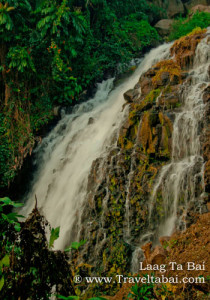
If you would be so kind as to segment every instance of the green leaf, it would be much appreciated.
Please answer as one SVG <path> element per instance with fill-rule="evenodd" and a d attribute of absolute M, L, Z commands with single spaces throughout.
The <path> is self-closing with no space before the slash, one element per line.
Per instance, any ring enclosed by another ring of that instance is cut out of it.
<path fill-rule="evenodd" d="M 19 207 L 23 206 L 23 203 L 16 203 L 9 198 L 7 197 L 3 197 L 5 198 L 0 198 L 0 202 L 3 202 L 4 204 L 2 206 L 10 205 L 14 207 Z"/>
<path fill-rule="evenodd" d="M 0 267 L 1 271 L 3 266 L 4 266 L 8 267 L 10 264 L 10 260 L 9 255 L 5 255 L 1 261 L 0 262 Z"/>
<path fill-rule="evenodd" d="M 16 221 L 18 221 L 17 217 L 18 219 L 18 217 L 21 218 L 26 218 L 24 216 L 20 215 L 19 215 L 16 213 L 11 213 L 7 214 L 8 219 Z"/>
<path fill-rule="evenodd" d="M 63 251 L 67 252 L 71 250 L 72 249 L 78 250 L 79 248 L 80 247 L 86 243 L 88 241 L 86 240 L 82 240 L 79 242 L 74 242 L 70 245 L 71 246 L 67 248 Z"/>
<path fill-rule="evenodd" d="M 2 213 L 1 216 L 3 217 L 1 218 L 8 222 L 12 224 L 13 222 L 14 224 L 14 220 L 10 220 L 7 216 L 8 215 L 6 215 Z"/>
<path fill-rule="evenodd" d="M 17 232 L 20 232 L 21 228 L 21 227 L 19 223 L 16 223 L 14 227 Z"/>
<path fill-rule="evenodd" d="M 0 282 L 0 291 L 1 291 L 4 285 L 4 277 L 5 276 L 1 277 Z"/>
<path fill-rule="evenodd" d="M 79 300 L 79 297 L 77 296 L 70 296 L 66 297 L 61 295 L 57 295 L 58 300 L 59 299 L 66 300 Z"/>
<path fill-rule="evenodd" d="M 55 228 L 52 228 L 51 233 L 49 244 L 49 246 L 51 249 L 54 245 L 54 241 L 58 239 L 60 231 L 60 227 L 56 227 L 58 228 L 53 229 Z"/>

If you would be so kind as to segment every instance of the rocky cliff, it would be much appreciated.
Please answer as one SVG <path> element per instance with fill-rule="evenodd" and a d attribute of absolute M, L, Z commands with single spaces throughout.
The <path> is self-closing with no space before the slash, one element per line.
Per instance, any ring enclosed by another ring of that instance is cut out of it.
<path fill-rule="evenodd" d="M 142 75 L 135 87 L 123 95 L 129 108 L 128 116 L 121 128 L 116 147 L 111 151 L 105 160 L 101 158 L 94 161 L 88 183 L 88 198 L 81 218 L 80 239 L 86 239 L 87 243 L 78 261 L 87 262 L 95 267 L 92 272 L 109 275 L 127 273 L 131 266 L 131 253 L 147 241 L 156 241 L 160 233 L 158 227 L 167 220 L 168 215 L 172 214 L 171 207 L 175 204 L 172 202 L 168 204 L 168 210 L 166 210 L 166 203 L 164 199 L 164 192 L 157 183 L 164 166 L 169 166 L 171 160 L 185 157 L 190 150 L 181 147 L 173 150 L 172 140 L 175 118 L 185 104 L 185 95 L 184 90 L 191 91 L 192 83 L 196 84 L 194 76 L 195 72 L 193 68 L 195 61 L 195 56 L 199 56 L 198 45 L 205 39 L 205 48 L 210 41 L 205 30 L 197 30 L 175 42 L 170 49 L 171 56 L 167 59 L 158 63 Z M 203 145 L 203 155 L 205 162 L 205 188 L 202 179 L 201 170 L 202 162 L 198 161 L 184 173 L 185 184 L 180 189 L 177 201 L 176 215 L 175 228 L 180 231 L 192 224 L 194 214 L 207 211 L 206 205 L 208 201 L 207 194 L 209 190 L 209 128 L 208 109 L 196 128 L 197 133 Z M 209 88 L 208 84 L 202 84 L 199 88 L 207 108 L 209 100 Z M 194 182 L 193 189 L 186 184 L 191 184 L 188 175 L 191 171 Z M 166 173 L 162 176 L 165 182 L 170 175 Z M 181 125 L 191 126 L 190 122 L 186 125 L 180 121 Z M 180 157 L 176 156 L 176 151 L 180 151 Z M 154 185 L 158 186 L 154 196 Z M 209 68 L 205 76 L 209 77 Z M 192 142 L 190 136 L 187 144 Z"/>

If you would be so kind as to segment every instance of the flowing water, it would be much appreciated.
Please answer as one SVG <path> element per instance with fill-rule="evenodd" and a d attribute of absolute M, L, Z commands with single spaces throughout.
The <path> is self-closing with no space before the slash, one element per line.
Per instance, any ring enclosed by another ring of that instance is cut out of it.
<path fill-rule="evenodd" d="M 183 84 L 181 94 L 183 105 L 181 111 L 176 114 L 175 120 L 173 125 L 172 148 L 172 159 L 170 163 L 162 168 L 157 181 L 154 187 L 151 199 L 150 208 L 150 217 L 151 217 L 155 200 L 157 196 L 157 192 L 161 190 L 163 200 L 163 204 L 165 219 L 158 229 L 158 236 L 167 235 L 171 235 L 175 228 L 184 229 L 185 225 L 185 215 L 180 213 L 180 218 L 177 219 L 179 204 L 186 208 L 190 202 L 202 200 L 202 191 L 204 190 L 203 173 L 204 164 L 201 149 L 200 136 L 202 132 L 201 125 L 204 112 L 204 105 L 202 97 L 204 88 L 207 87 L 209 80 L 208 72 L 209 50 L 207 43 L 207 37 L 197 46 L 193 69 L 191 72 L 191 82 Z M 200 191 L 195 189 L 200 185 Z"/>
<path fill-rule="evenodd" d="M 85 103 L 75 106 L 72 114 L 64 115 L 58 124 L 36 149 L 36 163 L 38 167 L 34 179 L 30 193 L 26 197 L 27 201 L 21 213 L 28 215 L 34 206 L 34 197 L 37 196 L 39 208 L 53 227 L 60 226 L 60 237 L 55 243 L 55 249 L 62 249 L 69 245 L 75 238 L 73 235 L 75 223 L 80 224 L 82 209 L 88 198 L 88 179 L 93 163 L 100 158 L 100 165 L 106 164 L 108 154 L 117 144 L 117 139 L 120 128 L 128 114 L 128 107 L 122 110 L 124 102 L 123 93 L 134 87 L 142 74 L 158 61 L 169 58 L 171 44 L 164 44 L 147 54 L 132 76 L 118 86 L 113 87 L 114 77 L 99 84 L 94 98 Z M 175 118 L 173 126 L 172 149 L 172 158 L 169 164 L 162 167 L 154 186 L 149 204 L 149 215 L 151 225 L 157 196 L 161 193 L 163 201 L 164 217 L 162 222 L 158 228 L 150 227 L 139 240 L 139 246 L 151 239 L 157 238 L 162 235 L 170 235 L 175 228 L 184 229 L 187 206 L 192 202 L 196 202 L 199 210 L 199 205 L 202 201 L 204 164 L 201 151 L 200 142 L 201 126 L 204 109 L 202 94 L 209 81 L 208 74 L 208 46 L 206 37 L 197 47 L 193 68 L 189 73 L 191 81 L 187 80 L 180 90 L 183 105 L 175 114 Z M 135 162 L 131 167 L 127 182 L 125 186 L 126 194 L 124 232 L 124 240 L 129 243 L 131 234 L 129 221 L 130 189 L 130 183 L 134 175 Z M 133 273 L 142 257 L 142 250 L 138 246 L 133 253 L 132 264 Z M 105 196 L 103 203 L 104 209 L 107 204 Z"/>
<path fill-rule="evenodd" d="M 193 202 L 200 213 L 204 194 L 204 161 L 202 155 L 201 143 L 200 140 L 202 132 L 202 124 L 205 108 L 203 101 L 203 92 L 209 83 L 209 66 L 210 54 L 208 40 L 208 36 L 200 42 L 197 47 L 192 70 L 189 73 L 191 80 L 184 83 L 180 91 L 183 104 L 181 110 L 175 114 L 175 119 L 173 124 L 172 147 L 172 158 L 169 164 L 163 166 L 159 174 L 153 189 L 149 205 L 149 215 L 150 227 L 145 235 L 140 237 L 139 245 L 133 253 L 132 260 L 132 272 L 138 272 L 138 262 L 143 259 L 143 253 L 140 247 L 147 242 L 152 240 L 154 244 L 158 242 L 159 237 L 164 236 L 170 236 L 175 229 L 182 230 L 186 228 L 186 221 L 187 209 Z M 158 195 L 161 194 L 163 202 L 164 218 L 158 227 L 154 229 L 152 225 L 155 205 Z"/>
<path fill-rule="evenodd" d="M 60 226 L 60 237 L 55 243 L 55 248 L 62 249 L 70 244 L 72 228 L 76 218 L 80 218 L 80 209 L 86 198 L 88 175 L 91 169 L 92 163 L 96 158 L 101 157 L 106 159 L 106 154 L 112 145 L 117 143 L 117 135 L 121 124 L 127 114 L 127 110 L 122 111 L 122 107 L 125 102 L 123 95 L 128 89 L 133 88 L 139 79 L 140 75 L 151 67 L 155 63 L 160 60 L 166 58 L 169 54 L 170 45 L 165 44 L 149 52 L 143 60 L 132 76 L 118 86 L 113 89 L 113 78 L 98 84 L 98 89 L 94 98 L 85 103 L 76 106 L 72 114 L 63 116 L 62 120 L 58 124 L 36 149 L 36 163 L 38 167 L 30 193 L 26 196 L 27 201 L 21 213 L 26 215 L 29 214 L 34 206 L 34 197 L 37 196 L 39 208 L 53 227 Z"/>

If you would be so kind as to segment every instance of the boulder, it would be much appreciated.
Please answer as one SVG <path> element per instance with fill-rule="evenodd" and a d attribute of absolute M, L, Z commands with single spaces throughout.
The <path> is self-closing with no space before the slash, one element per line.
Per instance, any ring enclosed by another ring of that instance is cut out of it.
<path fill-rule="evenodd" d="M 170 73 L 166 71 L 164 71 L 160 74 L 160 78 L 156 81 L 156 85 L 162 87 L 162 86 L 166 86 L 170 81 Z"/>
<path fill-rule="evenodd" d="M 167 251 L 165 250 L 160 246 L 156 246 L 154 250 L 151 255 L 149 260 L 152 265 L 157 264 L 159 265 L 164 264 L 165 260 L 167 256 Z"/>
<path fill-rule="evenodd" d="M 168 4 L 167 13 L 169 18 L 171 18 L 179 15 L 184 13 L 184 8 L 183 4 L 181 0 L 170 0 L 169 2 L 168 0 Z"/>
<path fill-rule="evenodd" d="M 161 20 L 155 24 L 155 27 L 160 35 L 163 36 L 165 36 L 169 34 L 171 30 L 171 26 L 173 22 L 173 20 L 171 19 L 163 19 Z"/>
<path fill-rule="evenodd" d="M 143 251 L 145 258 L 145 262 L 144 260 L 143 265 L 144 267 L 146 262 L 147 263 L 154 265 L 154 264 L 158 264 L 159 265 L 164 263 L 168 253 L 167 252 L 162 246 L 156 246 L 153 251 L 151 251 L 152 245 L 152 243 L 150 242 L 141 247 L 141 248 Z"/>
<path fill-rule="evenodd" d="M 89 125 L 93 124 L 95 120 L 94 119 L 93 117 L 90 117 L 88 121 L 88 125 Z"/>
<path fill-rule="evenodd" d="M 147 77 L 147 74 L 146 74 L 142 76 L 140 80 L 141 91 L 141 95 L 144 96 L 146 96 L 153 88 L 152 82 L 151 78 Z"/>
<path fill-rule="evenodd" d="M 134 87 L 134 89 L 140 89 L 141 87 L 139 81 Z"/>
<path fill-rule="evenodd" d="M 53 115 L 56 117 L 60 117 L 61 113 L 61 106 L 55 106 L 53 109 Z"/>
<path fill-rule="evenodd" d="M 210 13 L 210 6 L 202 5 L 197 5 L 193 7 L 192 8 L 190 14 L 191 15 L 192 15 L 198 11 L 199 12 L 206 12 Z"/>
<path fill-rule="evenodd" d="M 149 242 L 147 243 L 140 248 L 143 250 L 143 251 L 146 261 L 149 262 L 149 260 L 151 253 L 152 244 L 153 243 Z"/>
<path fill-rule="evenodd" d="M 210 4 L 209 1 L 210 0 L 189 0 L 191 1 L 187 1 L 184 5 L 185 7 L 188 11 L 190 10 L 194 7 L 200 5 L 208 6 Z"/>
<path fill-rule="evenodd" d="M 128 90 L 127 92 L 125 92 L 123 96 L 124 96 L 124 98 L 127 102 L 131 102 L 136 101 L 139 97 L 140 95 L 137 89 L 132 89 Z"/>

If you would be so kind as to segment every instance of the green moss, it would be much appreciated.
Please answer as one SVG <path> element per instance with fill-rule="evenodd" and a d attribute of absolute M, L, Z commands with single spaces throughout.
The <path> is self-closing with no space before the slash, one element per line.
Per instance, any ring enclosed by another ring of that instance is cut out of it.
<path fill-rule="evenodd" d="M 155 101 L 160 94 L 161 93 L 161 89 L 159 88 L 157 89 L 155 89 L 150 92 L 141 103 L 140 106 L 141 104 L 141 110 L 143 110 L 146 106 L 148 103 L 153 104 L 155 103 Z"/>
<path fill-rule="evenodd" d="M 179 80 L 180 84 L 181 82 L 181 69 L 178 63 L 172 59 L 168 60 L 165 60 L 161 61 L 154 66 L 154 68 L 158 70 L 156 73 L 156 74 L 152 79 L 153 85 L 156 86 L 161 77 L 161 76 L 164 72 L 168 72 L 170 76 L 170 80 L 172 81 L 175 75 L 176 76 L 180 79 Z"/>

